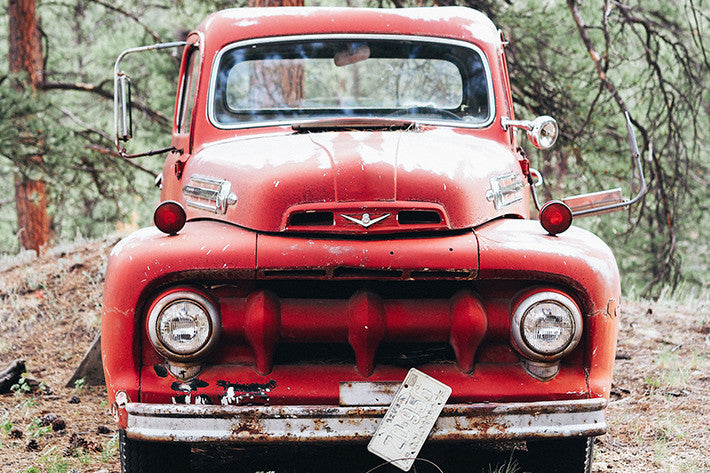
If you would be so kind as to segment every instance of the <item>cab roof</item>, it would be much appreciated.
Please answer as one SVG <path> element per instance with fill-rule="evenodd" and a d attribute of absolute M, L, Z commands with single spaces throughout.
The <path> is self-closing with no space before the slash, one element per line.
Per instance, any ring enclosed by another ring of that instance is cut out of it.
<path fill-rule="evenodd" d="M 498 46 L 501 40 L 498 30 L 488 17 L 478 11 L 464 7 L 432 7 L 388 9 L 333 7 L 267 7 L 263 8 L 238 8 L 223 10 L 210 15 L 199 26 L 197 30 L 212 47 L 219 48 L 228 43 L 253 38 L 313 34 L 382 34 L 442 37 Z"/>

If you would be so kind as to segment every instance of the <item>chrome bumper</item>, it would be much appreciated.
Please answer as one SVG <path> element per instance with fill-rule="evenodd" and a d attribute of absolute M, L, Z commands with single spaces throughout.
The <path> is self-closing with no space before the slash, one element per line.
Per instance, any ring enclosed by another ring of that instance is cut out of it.
<path fill-rule="evenodd" d="M 129 403 L 126 407 L 128 422 L 126 431 L 129 438 L 154 441 L 211 442 L 228 442 L 250 444 L 300 442 L 305 441 L 319 443 L 368 441 L 375 431 L 380 420 L 385 414 L 387 407 L 271 406 L 220 406 Z M 442 440 L 520 440 L 540 438 L 602 435 L 606 430 L 605 411 L 606 399 L 575 400 L 509 403 L 486 403 L 449 405 L 445 407 L 428 438 L 433 441 Z"/>

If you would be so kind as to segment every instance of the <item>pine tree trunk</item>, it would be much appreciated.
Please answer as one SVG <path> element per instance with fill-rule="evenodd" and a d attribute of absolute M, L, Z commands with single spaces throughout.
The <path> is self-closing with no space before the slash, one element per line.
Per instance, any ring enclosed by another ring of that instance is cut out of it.
<path fill-rule="evenodd" d="M 33 249 L 39 254 L 42 247 L 49 242 L 49 220 L 47 212 L 47 195 L 45 182 L 41 179 L 30 178 L 23 170 L 28 167 L 41 165 L 43 157 L 35 153 L 23 154 L 12 156 L 19 172 L 15 171 L 15 197 L 18 227 L 19 242 L 22 249 Z M 8 57 L 10 73 L 27 74 L 21 87 L 37 90 L 43 80 L 43 62 L 40 37 L 36 12 L 36 0 L 8 0 L 8 40 L 9 52 Z M 42 149 L 43 136 L 30 136 L 24 144 L 28 149 Z"/>
<path fill-rule="evenodd" d="M 20 246 L 25 249 L 33 249 L 39 254 L 43 246 L 47 244 L 49 232 L 49 221 L 47 211 L 46 184 L 42 181 L 25 178 L 15 173 L 15 197 L 19 231 L 18 235 Z"/>

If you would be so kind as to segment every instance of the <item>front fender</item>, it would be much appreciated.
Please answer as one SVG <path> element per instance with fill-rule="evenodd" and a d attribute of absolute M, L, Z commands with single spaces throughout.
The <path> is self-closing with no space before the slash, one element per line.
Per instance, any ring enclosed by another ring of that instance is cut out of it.
<path fill-rule="evenodd" d="M 480 260 L 479 275 L 480 279 L 526 279 L 542 281 L 570 287 L 581 302 L 585 327 L 585 365 L 588 372 L 588 386 L 592 396 L 608 398 L 616 349 L 618 326 L 617 308 L 620 301 L 620 279 L 616 261 L 609 247 L 595 235 L 578 227 L 573 227 L 561 234 L 552 237 L 534 220 L 498 220 L 477 228 L 476 232 L 479 242 Z"/>
<path fill-rule="evenodd" d="M 235 226 L 215 221 L 195 221 L 187 223 L 178 235 L 169 236 L 152 227 L 139 230 L 119 242 L 111 252 L 108 263 L 103 297 L 102 320 L 102 357 L 110 402 L 114 401 L 115 393 L 119 390 L 125 390 L 131 401 L 138 401 L 140 346 L 138 332 L 141 326 L 141 309 L 150 295 L 156 288 L 175 280 L 186 280 L 253 279 L 256 257 L 256 234 Z"/>

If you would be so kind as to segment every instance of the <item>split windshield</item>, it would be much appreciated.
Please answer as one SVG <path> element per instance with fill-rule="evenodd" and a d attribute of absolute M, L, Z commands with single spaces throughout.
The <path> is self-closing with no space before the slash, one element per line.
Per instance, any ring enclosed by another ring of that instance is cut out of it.
<path fill-rule="evenodd" d="M 442 121 L 471 126 L 487 124 L 492 114 L 492 101 L 488 73 L 481 52 L 462 43 L 436 42 L 423 40 L 366 38 L 332 39 L 317 38 L 308 40 L 250 43 L 230 47 L 221 54 L 212 92 L 211 117 L 217 126 L 235 127 L 262 122 L 294 122 L 324 118 L 351 117 L 394 117 L 433 122 Z"/>

